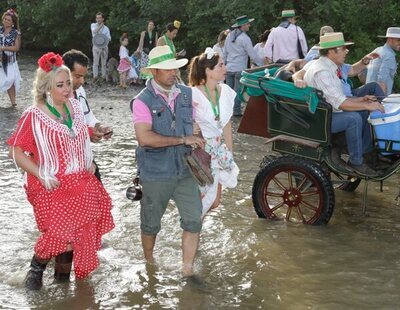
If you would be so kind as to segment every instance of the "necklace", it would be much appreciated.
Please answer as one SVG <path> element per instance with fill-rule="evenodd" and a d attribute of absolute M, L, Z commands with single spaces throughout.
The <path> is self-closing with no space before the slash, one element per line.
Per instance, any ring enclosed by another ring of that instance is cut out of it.
<path fill-rule="evenodd" d="M 64 102 L 63 106 L 65 109 L 67 117 L 67 119 L 66 119 L 57 111 L 55 107 L 51 105 L 46 101 L 46 105 L 52 114 L 56 116 L 59 121 L 62 121 L 62 124 L 66 125 L 69 128 L 71 137 L 73 138 L 75 137 L 75 133 L 72 127 L 73 123 L 73 121 L 69 110 L 66 104 Z"/>
<path fill-rule="evenodd" d="M 204 84 L 204 88 L 206 93 L 215 117 L 215 119 L 218 123 L 218 127 L 222 127 L 222 125 L 220 121 L 220 109 L 219 96 L 218 91 L 216 86 L 214 90 L 215 92 L 215 102 L 213 102 L 211 94 L 206 84 Z"/>

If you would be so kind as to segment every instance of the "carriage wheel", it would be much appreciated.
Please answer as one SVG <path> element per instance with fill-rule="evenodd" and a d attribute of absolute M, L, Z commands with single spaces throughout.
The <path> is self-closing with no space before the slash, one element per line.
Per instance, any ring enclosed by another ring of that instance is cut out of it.
<path fill-rule="evenodd" d="M 326 224 L 329 220 L 333 213 L 335 202 L 334 191 L 331 182 L 324 172 L 318 165 L 313 162 L 296 157 L 288 156 L 271 159 L 266 162 L 257 175 L 254 181 L 252 195 L 253 202 L 255 210 L 259 217 L 277 220 L 281 219 L 292 222 L 300 222 L 313 225 Z"/>

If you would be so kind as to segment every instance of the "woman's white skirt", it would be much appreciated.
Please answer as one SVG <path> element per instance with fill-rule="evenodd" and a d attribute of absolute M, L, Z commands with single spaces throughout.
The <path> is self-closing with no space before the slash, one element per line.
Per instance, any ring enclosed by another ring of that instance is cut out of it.
<path fill-rule="evenodd" d="M 9 89 L 14 85 L 17 92 L 19 91 L 20 87 L 21 77 L 17 61 L 13 62 L 15 63 L 9 63 L 7 67 L 7 75 L 5 74 L 4 69 L 2 66 L 0 69 L 0 91 L 3 92 L 7 91 Z"/>

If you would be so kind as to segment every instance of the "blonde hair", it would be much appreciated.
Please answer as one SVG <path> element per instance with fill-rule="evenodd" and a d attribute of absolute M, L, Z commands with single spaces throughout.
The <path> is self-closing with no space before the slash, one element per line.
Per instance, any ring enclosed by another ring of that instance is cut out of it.
<path fill-rule="evenodd" d="M 37 69 L 35 77 L 33 84 L 32 94 L 34 98 L 34 105 L 42 104 L 46 101 L 47 97 L 47 93 L 51 91 L 51 90 L 55 85 L 55 78 L 58 73 L 63 72 L 67 72 L 72 82 L 71 74 L 69 68 L 64 65 L 59 66 L 61 67 L 57 67 L 48 72 L 45 71 L 40 68 Z"/>

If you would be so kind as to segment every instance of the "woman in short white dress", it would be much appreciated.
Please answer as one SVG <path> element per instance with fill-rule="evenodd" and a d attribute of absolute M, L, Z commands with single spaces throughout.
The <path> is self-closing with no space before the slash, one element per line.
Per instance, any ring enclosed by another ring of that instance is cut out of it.
<path fill-rule="evenodd" d="M 211 48 L 207 48 L 205 52 L 200 55 L 193 58 L 190 65 L 189 79 L 189 83 L 192 87 L 195 110 L 195 119 L 199 126 L 206 141 L 206 145 L 205 149 L 211 156 L 211 168 L 214 179 L 214 183 L 200 188 L 202 194 L 203 212 L 203 216 L 210 210 L 219 206 L 221 198 L 221 193 L 223 188 L 234 188 L 237 184 L 237 177 L 240 170 L 233 159 L 233 144 L 231 120 L 236 92 L 226 84 L 219 83 L 225 79 L 226 72 L 226 68 L 222 58 Z"/>
<path fill-rule="evenodd" d="M 8 91 L 7 92 L 11 102 L 12 106 L 16 106 L 16 92 L 19 90 L 21 77 L 16 57 L 21 45 L 21 33 L 19 32 L 18 17 L 16 13 L 11 8 L 2 15 L 2 26 L 0 26 L 0 92 Z"/>

